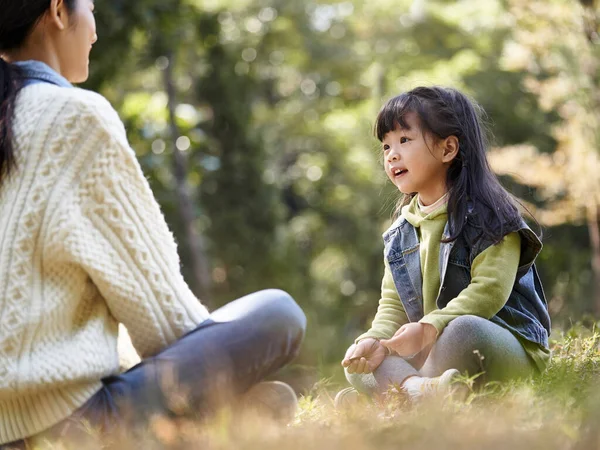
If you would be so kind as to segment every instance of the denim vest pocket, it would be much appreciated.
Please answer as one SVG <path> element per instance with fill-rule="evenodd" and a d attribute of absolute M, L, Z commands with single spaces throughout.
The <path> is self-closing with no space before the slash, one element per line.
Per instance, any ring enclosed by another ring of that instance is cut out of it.
<path fill-rule="evenodd" d="M 399 246 L 394 245 L 397 239 L 398 230 L 397 229 L 384 235 L 384 255 L 387 261 L 390 263 L 397 261 L 402 258 L 402 252 Z"/>

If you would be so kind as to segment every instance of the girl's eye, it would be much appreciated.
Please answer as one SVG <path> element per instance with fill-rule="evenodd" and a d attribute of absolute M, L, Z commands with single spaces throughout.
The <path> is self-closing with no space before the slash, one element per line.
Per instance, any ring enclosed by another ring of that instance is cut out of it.
<path fill-rule="evenodd" d="M 407 142 L 410 140 L 406 137 L 401 137 L 400 139 L 400 143 L 402 144 Z"/>
<path fill-rule="evenodd" d="M 383 150 L 386 151 L 390 149 L 390 146 L 386 144 L 386 145 L 383 146 Z"/>

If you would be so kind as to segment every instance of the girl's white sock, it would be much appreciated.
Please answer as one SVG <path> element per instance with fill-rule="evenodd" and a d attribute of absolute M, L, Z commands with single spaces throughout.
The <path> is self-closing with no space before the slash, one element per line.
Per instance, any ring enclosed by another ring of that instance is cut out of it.
<path fill-rule="evenodd" d="M 455 369 L 447 369 L 442 375 L 433 378 L 417 376 L 412 376 L 404 380 L 402 387 L 412 400 L 415 401 L 426 396 L 433 396 L 437 394 L 445 395 L 453 392 L 453 385 L 456 381 L 456 377 L 460 375 L 459 371 Z"/>

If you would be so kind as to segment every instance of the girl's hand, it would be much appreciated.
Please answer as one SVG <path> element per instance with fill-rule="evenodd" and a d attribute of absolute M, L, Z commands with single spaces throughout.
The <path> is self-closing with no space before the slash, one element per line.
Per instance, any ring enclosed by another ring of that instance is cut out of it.
<path fill-rule="evenodd" d="M 425 348 L 430 346 L 437 340 L 437 331 L 433 325 L 413 322 L 403 325 L 394 335 L 390 340 L 380 340 L 381 344 L 399 355 L 404 357 L 413 356 Z"/>
<path fill-rule="evenodd" d="M 370 373 L 377 369 L 383 361 L 388 353 L 386 349 L 377 339 L 371 338 L 366 338 L 366 339 L 359 341 L 358 344 L 354 344 L 349 347 L 341 364 L 347 369 L 348 373 L 357 373 L 361 374 Z"/>

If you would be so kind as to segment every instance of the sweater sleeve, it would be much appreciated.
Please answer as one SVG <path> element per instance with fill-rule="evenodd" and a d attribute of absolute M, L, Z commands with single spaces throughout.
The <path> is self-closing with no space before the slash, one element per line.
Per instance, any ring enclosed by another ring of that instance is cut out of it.
<path fill-rule="evenodd" d="M 86 162 L 82 164 L 79 176 L 74 178 L 73 194 L 62 202 L 61 215 L 66 231 L 65 245 L 73 261 L 85 270 L 113 316 L 127 327 L 133 344 L 142 357 L 153 356 L 209 316 L 208 311 L 193 294 L 183 278 L 175 241 L 134 153 L 128 144 L 122 123 L 113 109 L 105 105 L 101 112 L 96 111 L 85 119 L 87 128 L 85 146 L 80 152 L 89 153 Z"/>
<path fill-rule="evenodd" d="M 379 301 L 379 306 L 371 327 L 368 331 L 357 338 L 356 342 L 366 338 L 387 339 L 391 338 L 398 329 L 409 321 L 395 286 L 389 264 L 385 261 L 385 267 L 381 290 L 381 297 Z"/>
<path fill-rule="evenodd" d="M 439 335 L 452 320 L 462 315 L 473 315 L 489 319 L 495 315 L 504 305 L 508 299 L 514 285 L 519 262 L 521 245 L 520 236 L 516 231 L 508 235 L 499 243 L 489 247 L 479 254 L 473 261 L 471 268 L 471 283 L 443 308 L 433 311 L 422 318 L 419 322 L 434 325 Z"/>

